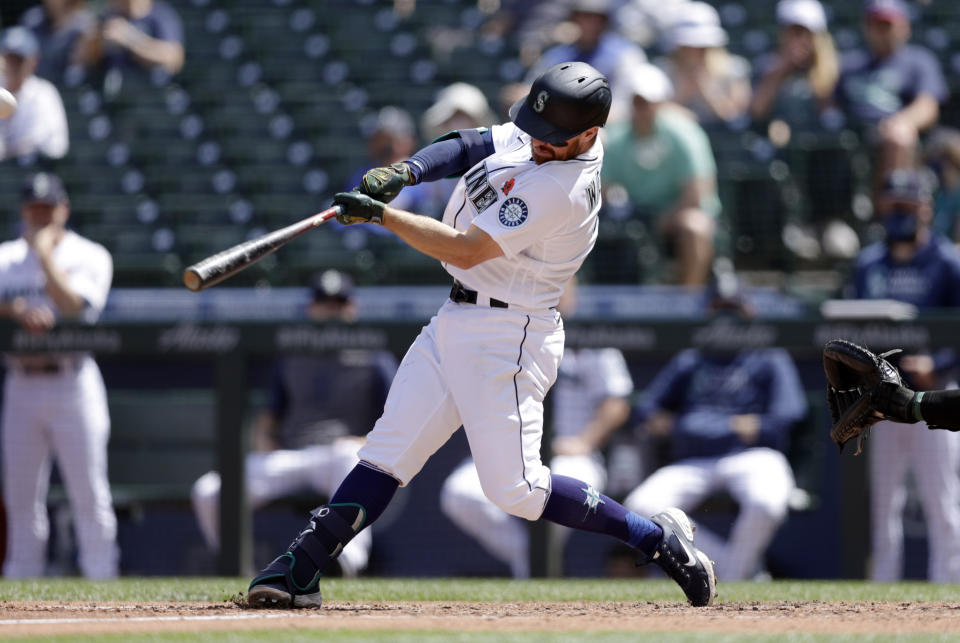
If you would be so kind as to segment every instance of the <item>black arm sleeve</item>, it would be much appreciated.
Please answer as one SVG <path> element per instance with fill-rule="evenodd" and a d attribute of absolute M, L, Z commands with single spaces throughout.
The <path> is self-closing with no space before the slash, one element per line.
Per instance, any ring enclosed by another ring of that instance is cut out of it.
<path fill-rule="evenodd" d="M 474 165 L 494 152 L 494 147 L 491 130 L 485 128 L 478 129 L 457 130 L 444 135 L 409 158 L 406 162 L 410 167 L 414 182 L 434 181 L 444 178 L 458 176 Z"/>
<path fill-rule="evenodd" d="M 920 414 L 930 428 L 937 428 L 960 432 L 960 390 L 952 389 L 924 392 L 920 401 Z"/>

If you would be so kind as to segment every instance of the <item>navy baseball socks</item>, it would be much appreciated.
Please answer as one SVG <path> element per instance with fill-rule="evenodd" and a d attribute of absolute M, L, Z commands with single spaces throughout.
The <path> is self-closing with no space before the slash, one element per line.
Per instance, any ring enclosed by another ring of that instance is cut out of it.
<path fill-rule="evenodd" d="M 551 474 L 552 489 L 541 518 L 572 528 L 610 535 L 628 544 L 640 553 L 638 566 L 652 562 L 656 564 L 681 587 L 690 602 L 695 606 L 709 605 L 716 596 L 716 578 L 712 563 L 706 555 L 693 546 L 694 527 L 684 512 L 675 508 L 667 509 L 648 520 L 629 510 L 591 486 L 573 478 Z"/>
<path fill-rule="evenodd" d="M 279 609 L 294 608 L 319 608 L 322 602 L 319 581 L 324 571 L 360 530 L 371 524 L 382 514 L 399 485 L 395 478 L 361 463 L 344 480 L 328 504 L 312 510 L 310 520 L 284 553 L 277 557 L 253 579 L 248 589 L 247 603 L 250 607 Z M 350 500 L 365 499 L 362 504 Z"/>

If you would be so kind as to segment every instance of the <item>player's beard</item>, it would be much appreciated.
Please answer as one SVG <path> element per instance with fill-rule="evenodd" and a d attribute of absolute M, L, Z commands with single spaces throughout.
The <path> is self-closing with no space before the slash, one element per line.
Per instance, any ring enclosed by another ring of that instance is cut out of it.
<path fill-rule="evenodd" d="M 567 160 L 569 151 L 569 145 L 561 148 L 538 141 L 531 141 L 531 156 L 535 163 L 539 165 L 550 161 L 559 160 Z"/>
<path fill-rule="evenodd" d="M 554 149 L 548 145 L 546 145 L 531 141 L 531 157 L 534 162 L 539 165 L 556 159 L 556 154 Z"/>

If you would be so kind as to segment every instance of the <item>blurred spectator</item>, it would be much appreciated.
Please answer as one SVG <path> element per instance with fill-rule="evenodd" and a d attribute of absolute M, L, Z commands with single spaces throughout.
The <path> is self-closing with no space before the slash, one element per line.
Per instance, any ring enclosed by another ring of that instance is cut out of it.
<path fill-rule="evenodd" d="M 716 9 L 704 2 L 688 2 L 676 13 L 674 22 L 669 25 L 664 36 L 664 45 L 670 56 L 662 65 L 675 87 L 675 101 L 693 111 L 702 125 L 708 127 L 736 120 L 745 115 L 750 101 L 750 65 L 746 60 L 727 51 L 728 38 Z"/>
<path fill-rule="evenodd" d="M 457 82 L 443 88 L 438 94 L 436 100 L 424 113 L 421 120 L 421 132 L 426 140 L 432 141 L 445 134 L 455 130 L 490 126 L 498 122 L 497 116 L 491 109 L 486 97 L 479 88 L 464 82 Z"/>
<path fill-rule="evenodd" d="M 39 61 L 39 44 L 31 31 L 20 25 L 7 29 L 0 37 L 0 52 L 3 58 L 3 86 L 17 97 L 18 107 L 12 118 L 0 121 L 0 160 L 36 154 L 55 159 L 65 157 L 69 146 L 68 126 L 65 109 L 59 93 L 51 82 L 33 75 Z"/>
<path fill-rule="evenodd" d="M 499 118 L 503 121 L 509 120 L 509 108 L 529 92 L 530 85 L 520 82 L 515 82 L 504 85 L 500 90 L 497 97 Z"/>
<path fill-rule="evenodd" d="M 384 351 L 344 350 L 324 353 L 292 355 L 281 358 L 276 365 L 271 386 L 270 406 L 261 413 L 254 426 L 254 450 L 246 459 L 246 485 L 251 506 L 255 509 L 275 500 L 302 492 L 330 496 L 341 480 L 358 462 L 356 453 L 366 433 L 381 413 L 396 365 L 392 354 Z M 312 287 L 313 295 L 306 314 L 313 323 L 351 323 L 356 319 L 351 280 L 346 274 L 330 270 L 314 276 Z M 210 471 L 194 482 L 191 496 L 197 519 L 206 542 L 214 550 L 219 548 L 218 512 L 221 481 L 218 471 Z M 345 576 L 354 576 L 366 566 L 371 544 L 370 530 L 364 530 L 348 545 L 338 560 Z"/>
<path fill-rule="evenodd" d="M 602 176 L 608 195 L 615 184 L 625 189 L 633 217 L 643 221 L 669 244 L 670 249 L 678 260 L 678 283 L 691 286 L 705 284 L 714 255 L 714 237 L 720 208 L 716 179 L 716 165 L 709 141 L 702 128 L 684 112 L 666 103 L 673 96 L 670 81 L 661 70 L 645 62 L 633 70 L 628 94 L 632 97 L 632 119 L 609 128 Z"/>
<path fill-rule="evenodd" d="M 864 27 L 868 50 L 859 50 L 845 56 L 837 93 L 838 102 L 846 112 L 852 124 L 865 129 L 868 144 L 878 147 L 874 171 L 874 192 L 881 181 L 893 168 L 910 167 L 914 164 L 919 133 L 934 125 L 939 120 L 939 104 L 947 98 L 948 90 L 938 61 L 932 52 L 918 45 L 907 44 L 911 34 L 909 9 L 903 0 L 867 0 Z"/>
<path fill-rule="evenodd" d="M 498 118 L 491 108 L 484 94 L 479 88 L 464 82 L 456 82 L 444 88 L 439 92 L 435 101 L 424 113 L 421 119 L 421 131 L 425 139 L 433 141 L 455 130 L 489 127 L 499 122 Z M 440 218 L 456 185 L 456 180 L 449 179 L 440 181 L 426 182 L 404 188 L 398 199 L 404 199 L 410 202 L 414 211 L 436 218 Z"/>
<path fill-rule="evenodd" d="M 892 581 L 902 578 L 903 550 L 903 513 L 907 496 L 906 475 L 912 472 L 926 522 L 929 550 L 928 579 L 935 582 L 960 583 L 960 435 L 947 431 L 925 431 L 882 420 L 872 428 L 869 452 L 870 461 L 872 562 L 871 580 Z M 865 248 L 857 259 L 853 284 L 854 297 L 861 299 L 891 299 L 906 302 L 921 308 L 955 308 L 960 306 L 960 255 L 954 245 L 931 229 L 933 215 L 930 186 L 922 173 L 911 169 L 896 169 L 885 177 L 875 203 L 875 211 L 886 232 L 886 240 Z M 889 358 L 903 374 L 907 386 L 916 390 L 950 388 L 947 371 L 956 364 L 952 352 L 931 353 L 922 349 Z M 884 350 L 895 346 L 871 348 Z"/>
<path fill-rule="evenodd" d="M 750 108 L 751 117 L 756 121 L 776 120 L 785 124 L 789 129 L 779 138 L 782 143 L 789 139 L 789 130 L 811 130 L 819 127 L 819 113 L 831 104 L 839 73 L 838 59 L 832 38 L 828 30 L 825 12 L 819 0 L 780 0 L 776 13 L 779 26 L 779 46 L 777 51 L 761 62 L 760 77 L 755 89 Z"/>
<path fill-rule="evenodd" d="M 413 118 L 406 110 L 395 106 L 387 106 L 380 109 L 373 121 L 366 139 L 366 159 L 350 173 L 344 189 L 351 190 L 359 186 L 364 173 L 373 168 L 385 166 L 406 160 L 416 151 L 417 133 Z M 390 204 L 400 209 L 426 214 L 441 214 L 446 202 L 434 203 L 431 190 L 436 189 L 426 183 L 405 187 Z M 336 229 L 355 236 L 360 230 L 379 236 L 393 236 L 382 226 L 371 224 L 359 224 L 347 227 L 337 224 Z"/>
<path fill-rule="evenodd" d="M 562 62 L 573 61 L 586 62 L 606 76 L 610 83 L 614 101 L 608 119 L 609 124 L 629 117 L 629 102 L 618 97 L 625 95 L 622 89 L 629 71 L 647 60 L 642 49 L 611 29 L 611 14 L 615 3 L 611 0 L 575 0 L 571 3 L 568 22 L 572 36 L 570 44 L 559 44 L 547 49 L 529 71 L 526 81 L 531 82 L 547 69 Z"/>
<path fill-rule="evenodd" d="M 9 578 L 39 577 L 45 573 L 49 527 L 46 502 L 53 456 L 66 488 L 76 531 L 81 572 L 86 576 L 103 580 L 118 575 L 117 526 L 107 474 L 107 444 L 111 428 L 105 388 L 97 363 L 89 352 L 7 353 L 2 415 L 3 496 L 8 520 L 9 540 L 3 575 Z M 105 248 L 65 228 L 70 215 L 69 198 L 58 176 L 42 173 L 31 176 L 23 186 L 21 205 L 23 237 L 0 244 L 0 316 L 14 320 L 29 334 L 44 335 L 65 320 L 94 324 L 106 303 L 113 273 L 111 256 Z"/>
<path fill-rule="evenodd" d="M 601 450 L 611 436 L 629 417 L 629 397 L 633 390 L 633 383 L 623 355 L 618 349 L 580 349 L 566 348 L 553 391 L 553 437 L 550 467 L 553 473 L 578 478 L 600 491 L 605 488 L 607 475 Z M 506 513 L 485 496 L 472 458 L 468 458 L 448 476 L 442 487 L 440 501 L 443 512 L 460 528 L 475 539 L 494 557 L 507 564 L 515 578 L 527 578 L 530 573 L 530 560 L 528 528 L 521 519 Z M 557 307 L 566 320 L 574 315 L 576 307 L 576 282 L 571 279 Z M 570 533 L 568 529 L 557 526 L 563 539 Z"/>
<path fill-rule="evenodd" d="M 715 561 L 718 580 L 750 580 L 762 572 L 763 554 L 788 512 L 788 502 L 795 487 L 793 474 L 785 453 L 792 429 L 806 415 L 806 399 L 795 364 L 785 350 L 778 348 L 733 350 L 721 346 L 686 349 L 675 356 L 650 384 L 637 411 L 647 436 L 667 440 L 671 461 L 654 472 L 623 501 L 628 508 L 643 515 L 674 506 L 690 513 L 705 499 L 719 491 L 727 491 L 740 506 L 727 540 L 699 525 L 696 536 L 703 551 Z M 732 313 L 746 319 L 752 314 L 740 295 L 717 290 L 708 304 L 712 313 Z"/>
<path fill-rule="evenodd" d="M 161 68 L 170 74 L 176 74 L 182 67 L 185 59 L 183 26 L 178 14 L 169 4 L 160 0 L 109 0 L 109 8 L 81 38 L 76 51 L 76 60 L 87 67 L 100 67 L 105 71 L 125 72 L 129 70 Z"/>
<path fill-rule="evenodd" d="M 960 129 L 939 127 L 931 136 L 925 155 L 926 164 L 937 176 L 937 189 L 934 195 L 934 217 L 933 226 L 937 233 L 944 235 L 955 243 L 960 243 Z"/>
<path fill-rule="evenodd" d="M 63 79 L 64 73 L 72 61 L 74 50 L 80 37 L 95 26 L 95 17 L 86 7 L 86 0 L 43 0 L 43 4 L 28 9 L 21 17 L 20 24 L 30 29 L 37 38 L 40 46 L 40 56 L 36 74 L 55 83 L 60 83 Z"/>

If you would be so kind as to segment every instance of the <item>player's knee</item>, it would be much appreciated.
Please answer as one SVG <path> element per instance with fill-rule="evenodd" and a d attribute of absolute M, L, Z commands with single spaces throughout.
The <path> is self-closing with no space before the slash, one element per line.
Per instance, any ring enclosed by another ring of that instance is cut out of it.
<path fill-rule="evenodd" d="M 743 515 L 752 517 L 769 523 L 778 524 L 786 518 L 788 507 L 787 498 L 759 497 L 745 499 L 740 502 L 740 511 Z"/>
<path fill-rule="evenodd" d="M 546 498 L 546 490 L 538 488 L 530 490 L 525 484 L 522 488 L 512 487 L 514 488 L 491 491 L 485 488 L 484 491 L 488 499 L 508 514 L 532 521 L 539 519 L 544 509 Z"/>
<path fill-rule="evenodd" d="M 203 475 L 195 481 L 191 489 L 191 499 L 194 507 L 205 507 L 216 501 L 219 495 L 221 483 L 220 477 L 217 472 L 211 471 Z"/>
<path fill-rule="evenodd" d="M 440 507 L 442 512 L 449 517 L 455 517 L 464 512 L 461 510 L 463 495 L 458 492 L 455 485 L 448 479 L 443 485 L 440 492 Z"/>

